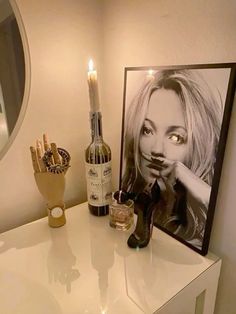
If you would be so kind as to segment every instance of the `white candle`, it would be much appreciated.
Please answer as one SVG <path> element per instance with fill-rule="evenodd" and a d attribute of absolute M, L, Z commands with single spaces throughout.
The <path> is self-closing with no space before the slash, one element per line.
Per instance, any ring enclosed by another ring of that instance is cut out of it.
<path fill-rule="evenodd" d="M 99 107 L 100 107 L 99 103 L 98 86 L 97 77 L 97 73 L 95 69 L 94 71 L 92 58 L 89 62 L 88 80 L 89 92 L 90 102 L 90 106 L 91 112 L 95 112 L 99 111 Z"/>

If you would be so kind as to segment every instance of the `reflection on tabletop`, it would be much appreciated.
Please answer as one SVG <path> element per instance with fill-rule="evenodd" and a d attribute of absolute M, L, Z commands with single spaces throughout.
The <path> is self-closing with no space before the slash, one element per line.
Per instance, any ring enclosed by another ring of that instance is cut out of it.
<path fill-rule="evenodd" d="M 146 249 L 136 250 L 128 248 L 127 244 L 127 240 L 130 234 L 132 233 L 134 226 L 127 231 L 122 231 L 111 228 L 108 225 L 108 219 L 107 221 L 96 218 L 98 217 L 89 216 L 91 257 L 91 262 L 94 269 L 96 269 L 98 278 L 98 285 L 100 296 L 100 307 L 101 313 L 109 313 L 114 308 L 119 309 L 120 296 L 119 292 L 113 299 L 110 298 L 111 292 L 114 288 L 115 282 L 112 282 L 110 278 L 114 278 L 114 272 L 116 269 L 118 262 L 120 266 L 116 279 L 122 283 L 123 281 L 122 289 L 128 299 L 142 312 L 145 310 L 145 313 L 151 313 L 147 296 L 149 289 L 154 290 L 156 285 L 160 285 L 158 281 L 156 283 L 157 263 L 152 254 L 152 247 L 151 243 Z M 143 278 L 141 283 L 139 278 Z M 109 273 L 111 273 L 111 277 L 109 277 Z"/>
<path fill-rule="evenodd" d="M 48 253 L 47 263 L 49 280 L 50 284 L 59 282 L 60 284 L 65 286 L 67 293 L 71 293 L 71 288 L 72 282 L 78 279 L 80 275 L 79 270 L 73 267 L 76 265 L 76 258 L 72 251 L 70 246 L 68 242 L 67 229 L 62 227 L 57 229 L 51 228 L 50 232 L 52 243 Z"/>
<path fill-rule="evenodd" d="M 60 228 L 49 228 L 46 218 L 21 227 L 1 235 L 0 240 L 0 313 L 21 314 L 32 313 L 36 314 L 47 313 L 44 311 L 36 312 L 29 306 L 33 306 L 28 300 L 32 292 L 32 299 L 39 308 L 48 305 L 48 314 L 70 313 L 106 314 L 111 313 L 115 314 L 152 313 L 162 306 L 201 273 L 208 265 L 212 265 L 212 260 L 203 257 L 166 234 L 154 228 L 153 237 L 147 247 L 140 249 L 132 249 L 128 247 L 127 241 L 135 226 L 126 231 L 120 231 L 110 227 L 109 222 L 109 217 L 95 217 L 90 214 L 85 203 L 67 211 L 67 224 Z M 33 299 L 38 288 L 40 295 L 37 300 Z M 21 307 L 20 311 L 15 311 L 17 302 Z M 11 305 L 12 294 L 17 295 Z M 15 280 L 15 289 L 11 287 Z M 27 303 L 30 310 L 26 311 Z"/>
<path fill-rule="evenodd" d="M 0 309 L 1 314 L 24 314 L 28 313 L 37 314 L 50 313 L 61 314 L 63 313 L 59 303 L 51 292 L 44 285 L 17 272 L 9 271 L 5 269 L 1 269 L 0 272 L 0 298 L 1 302 Z"/>
<path fill-rule="evenodd" d="M 138 308 L 146 313 L 153 313 L 153 310 L 157 301 L 157 294 L 160 301 L 168 298 L 166 289 L 162 289 L 159 283 L 172 283 L 172 275 L 176 276 L 177 285 L 182 280 L 177 280 L 183 277 L 182 271 L 192 265 L 201 265 L 202 261 L 202 257 L 179 242 L 173 241 L 173 239 L 164 233 L 163 237 L 158 236 L 158 230 L 155 226 L 153 232 L 153 237 L 147 247 L 140 249 L 131 249 L 127 247 L 127 239 L 135 227 L 134 225 L 132 228 L 125 232 L 115 230 L 109 234 L 111 242 L 114 243 L 115 254 L 116 253 L 123 258 L 126 287 L 125 287 L 127 296 Z M 180 273 L 175 274 L 171 271 L 173 263 L 180 266 Z M 176 288 L 174 284 L 173 289 L 173 295 Z M 172 290 L 171 286 L 169 290 Z"/>
<path fill-rule="evenodd" d="M 100 295 L 100 301 L 101 313 L 106 313 L 107 309 L 108 295 L 107 297 L 108 291 L 108 285 L 109 280 L 108 275 L 109 269 L 113 266 L 114 262 L 114 247 L 112 241 L 107 241 L 107 237 L 109 237 L 106 227 L 101 229 L 99 224 L 93 224 L 94 219 L 98 219 L 97 217 L 89 216 L 89 229 L 90 237 L 91 257 L 91 261 L 93 268 L 97 271 L 98 279 L 98 284 Z"/>
<path fill-rule="evenodd" d="M 127 292 L 128 297 L 141 309 L 145 311 L 145 313 L 153 313 L 153 309 L 155 309 L 158 302 L 162 303 L 165 300 L 169 299 L 169 294 L 175 295 L 176 288 L 183 279 L 184 281 L 184 272 L 188 270 L 191 265 L 201 265 L 201 257 L 191 250 L 186 248 L 183 244 L 174 241 L 165 234 L 165 241 L 161 238 L 152 238 L 148 246 L 143 249 L 137 250 L 135 254 L 129 255 L 126 259 L 126 270 Z M 173 265 L 179 265 L 179 272 L 173 272 Z M 163 284 L 169 288 L 167 289 L 163 289 Z"/>

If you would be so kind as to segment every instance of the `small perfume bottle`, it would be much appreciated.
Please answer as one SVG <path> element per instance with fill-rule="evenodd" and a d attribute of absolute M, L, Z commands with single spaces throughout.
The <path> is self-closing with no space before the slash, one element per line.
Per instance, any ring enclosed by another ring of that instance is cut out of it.
<path fill-rule="evenodd" d="M 133 204 L 134 204 L 133 200 L 129 199 L 125 196 L 126 193 L 120 190 L 114 193 L 112 203 L 110 206 L 109 210 L 110 222 L 110 226 L 118 230 L 127 230 L 133 225 L 134 221 L 134 211 Z"/>

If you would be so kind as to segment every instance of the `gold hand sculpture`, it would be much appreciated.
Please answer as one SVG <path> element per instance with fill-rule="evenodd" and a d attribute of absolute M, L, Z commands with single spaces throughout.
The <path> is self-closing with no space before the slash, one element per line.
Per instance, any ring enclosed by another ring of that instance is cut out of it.
<path fill-rule="evenodd" d="M 43 144 L 38 139 L 36 143 L 36 148 L 32 146 L 30 148 L 35 180 L 38 188 L 41 194 L 47 202 L 48 222 L 50 227 L 60 227 L 66 223 L 65 210 L 64 196 L 65 186 L 65 174 L 69 167 L 70 157 L 67 151 L 63 149 L 56 147 L 58 146 L 54 143 L 49 144 L 46 135 L 43 135 Z"/>

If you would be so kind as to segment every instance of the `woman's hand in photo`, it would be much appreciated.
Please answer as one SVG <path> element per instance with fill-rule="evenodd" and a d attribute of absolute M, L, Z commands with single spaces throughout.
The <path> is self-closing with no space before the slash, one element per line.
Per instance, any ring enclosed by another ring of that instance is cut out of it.
<path fill-rule="evenodd" d="M 190 194 L 198 201 L 207 208 L 208 208 L 211 190 L 211 187 L 200 178 L 197 176 L 188 168 L 182 163 L 178 161 L 175 161 L 159 157 L 160 161 L 162 161 L 163 170 L 159 171 L 165 182 L 167 180 L 170 184 L 174 185 L 178 179 L 185 187 Z"/>

